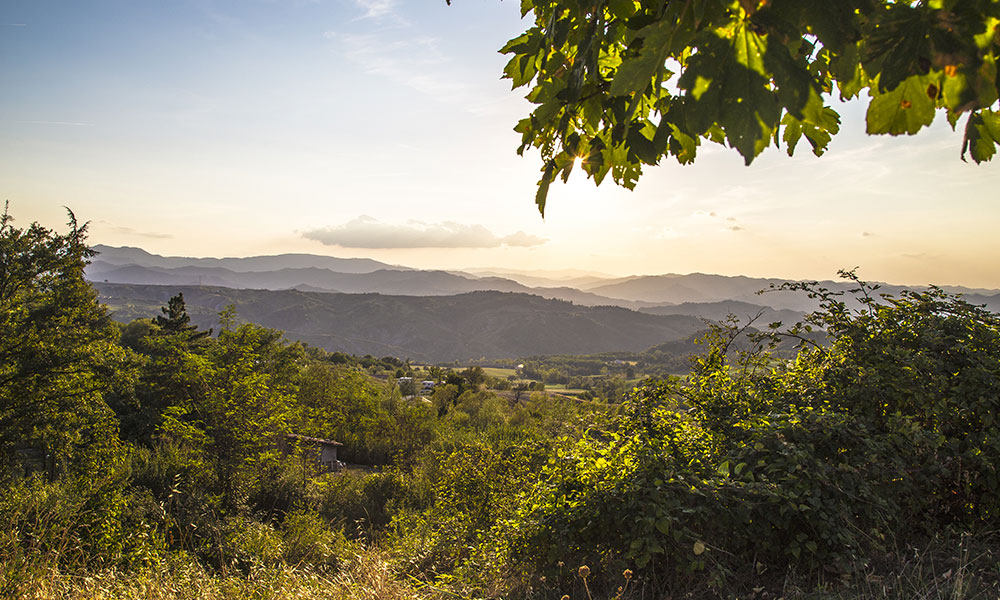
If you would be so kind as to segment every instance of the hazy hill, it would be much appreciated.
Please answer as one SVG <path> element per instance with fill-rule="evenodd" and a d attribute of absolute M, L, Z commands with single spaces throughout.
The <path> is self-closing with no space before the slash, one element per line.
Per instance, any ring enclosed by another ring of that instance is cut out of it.
<path fill-rule="evenodd" d="M 368 259 L 349 259 L 301 254 L 216 259 L 156 256 L 137 248 L 119 248 L 100 245 L 94 247 L 100 253 L 86 271 L 89 280 L 131 284 L 206 285 L 251 289 L 324 291 L 422 296 L 451 295 L 486 290 L 534 294 L 547 298 L 565 300 L 586 306 L 612 305 L 638 309 L 654 314 L 687 314 L 681 310 L 712 319 L 723 318 L 719 313 L 724 307 L 705 306 L 723 301 L 766 307 L 779 311 L 809 312 L 817 308 L 817 303 L 800 292 L 769 292 L 758 296 L 758 291 L 782 284 L 784 279 L 703 274 L 640 276 L 611 279 L 580 272 L 478 271 L 478 275 L 457 271 L 419 270 L 394 266 Z M 944 286 L 947 291 L 965 294 L 967 301 L 1000 311 L 1000 295 L 994 290 Z M 848 291 L 854 283 L 825 281 L 820 284 L 832 290 Z M 904 286 L 883 284 L 879 291 L 898 295 Z M 735 303 L 737 311 L 755 310 Z M 665 309 L 665 305 L 681 305 L 684 309 Z M 773 320 L 791 321 L 791 314 Z"/>
<path fill-rule="evenodd" d="M 714 275 L 696 273 L 687 275 L 672 274 L 631 278 L 593 287 L 586 287 L 587 291 L 595 294 L 637 302 L 645 302 L 661 304 L 712 303 L 726 300 L 771 307 L 777 310 L 790 310 L 800 312 L 809 312 L 817 308 L 817 302 L 801 292 L 783 291 L 768 291 L 762 294 L 756 293 L 761 290 L 768 290 L 770 286 L 779 286 L 787 280 L 780 279 Z M 1000 311 L 1000 295 L 994 290 L 973 289 L 957 286 L 942 286 L 946 291 L 962 294 L 967 301 L 974 304 L 986 304 L 991 310 Z M 897 297 L 905 289 L 922 290 L 924 286 L 906 286 L 880 283 L 876 294 L 887 293 Z M 833 281 L 821 281 L 819 285 L 833 291 L 841 291 L 849 296 L 848 291 L 856 287 L 853 282 Z"/>
<path fill-rule="evenodd" d="M 332 350 L 357 354 L 390 355 L 430 362 L 439 362 L 480 358 L 501 358 L 546 354 L 586 354 L 613 351 L 638 351 L 672 340 L 682 339 L 705 327 L 697 317 L 650 315 L 618 307 L 585 307 L 525 294 L 493 292 L 477 292 L 452 296 L 414 297 L 373 294 L 351 294 L 231 289 L 219 287 L 162 286 L 95 283 L 102 302 L 108 304 L 119 321 L 155 316 L 173 294 L 183 291 L 192 321 L 202 327 L 217 327 L 217 313 L 232 303 L 241 319 L 285 331 L 287 337 Z"/>
<path fill-rule="evenodd" d="M 216 267 L 238 272 L 253 271 L 266 271 L 290 268 L 311 268 L 326 269 L 343 273 L 367 273 L 383 269 L 412 270 L 407 267 L 396 266 L 365 258 L 341 258 L 308 254 L 288 254 L 248 257 L 212 258 L 168 257 L 152 254 L 140 248 L 130 247 L 115 247 L 99 244 L 92 248 L 99 253 L 95 260 L 115 265 L 134 265 L 146 267 L 174 268 L 191 266 L 208 267 Z"/>
<path fill-rule="evenodd" d="M 499 277 L 512 280 L 530 287 L 572 287 L 582 290 L 619 280 L 620 279 L 607 275 L 592 274 L 580 271 L 532 271 L 528 272 L 497 269 L 472 269 L 465 272 L 481 277 Z"/>
<path fill-rule="evenodd" d="M 536 294 L 548 298 L 564 300 L 588 306 L 623 304 L 628 307 L 641 306 L 643 303 L 622 302 L 569 287 L 532 288 L 511 280 L 498 277 L 479 277 L 443 271 L 382 269 L 361 273 L 345 273 L 317 267 L 294 268 L 254 271 L 236 271 L 228 268 L 191 265 L 170 267 L 131 264 L 119 265 L 102 260 L 103 255 L 96 258 L 86 269 L 86 277 L 92 281 L 123 284 L 206 285 L 245 289 L 263 289 L 276 290 L 293 289 L 350 293 L 377 293 L 395 295 L 428 296 L 451 295 L 476 291 L 498 291 Z"/>
<path fill-rule="evenodd" d="M 765 299 L 755 295 L 757 291 L 768 288 L 770 284 L 779 285 L 785 281 L 780 279 L 765 279 L 740 276 L 734 277 L 696 273 L 687 275 L 671 274 L 630 278 L 587 288 L 592 293 L 636 301 L 677 304 L 688 302 L 711 302 L 734 299 L 745 301 L 749 298 L 756 298 L 758 303 L 765 303 L 772 306 L 771 301 L 780 294 L 770 294 Z"/>
<path fill-rule="evenodd" d="M 756 324 L 761 327 L 776 321 L 780 321 L 786 325 L 790 325 L 801 320 L 805 313 L 786 309 L 778 310 L 763 305 L 731 300 L 714 302 L 700 303 L 688 302 L 677 304 L 640 308 L 640 312 L 659 315 L 685 315 L 694 316 L 715 321 L 720 321 L 731 315 L 738 317 L 744 322 L 759 315 Z"/>

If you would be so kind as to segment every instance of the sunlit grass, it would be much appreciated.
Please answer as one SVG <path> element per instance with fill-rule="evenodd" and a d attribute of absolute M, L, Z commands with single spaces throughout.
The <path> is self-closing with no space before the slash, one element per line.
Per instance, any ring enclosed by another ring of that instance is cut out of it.
<path fill-rule="evenodd" d="M 62 573 L 55 570 L 40 570 L 14 588 L 4 590 L 5 596 L 36 600 L 96 600 L 100 599 L 187 600 L 270 600 L 306 598 L 337 600 L 425 600 L 437 597 L 432 592 L 417 589 L 402 579 L 376 551 L 366 551 L 356 557 L 336 573 L 328 574 L 286 566 L 253 569 L 249 572 L 212 573 L 184 554 L 176 554 L 154 567 L 136 571 L 105 570 L 82 575 Z"/>

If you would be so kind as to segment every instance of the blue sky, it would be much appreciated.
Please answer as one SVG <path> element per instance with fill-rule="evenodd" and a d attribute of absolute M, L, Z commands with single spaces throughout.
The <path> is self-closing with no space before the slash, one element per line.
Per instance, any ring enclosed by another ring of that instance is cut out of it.
<path fill-rule="evenodd" d="M 513 0 L 408 0 L 78 1 L 8 0 L 0 7 L 0 191 L 21 225 L 35 220 L 61 228 L 67 206 L 91 224 L 91 241 L 173 255 L 230 256 L 292 252 L 360 256 L 425 268 L 583 269 L 615 274 L 707 272 L 801 278 L 832 278 L 838 268 L 859 266 L 862 277 L 897 282 L 999 287 L 1000 163 L 977 166 L 959 161 L 960 137 L 939 117 L 932 129 L 912 138 L 870 138 L 864 134 L 863 105 L 842 106 L 843 132 L 820 160 L 801 149 L 795 159 L 772 147 L 748 169 L 732 150 L 704 147 L 695 166 L 668 164 L 648 171 L 634 193 L 573 175 L 568 185 L 554 185 L 544 221 L 532 203 L 539 162 L 538 155 L 515 156 L 519 136 L 511 128 L 530 107 L 500 76 L 505 59 L 496 50 L 526 27 Z"/>

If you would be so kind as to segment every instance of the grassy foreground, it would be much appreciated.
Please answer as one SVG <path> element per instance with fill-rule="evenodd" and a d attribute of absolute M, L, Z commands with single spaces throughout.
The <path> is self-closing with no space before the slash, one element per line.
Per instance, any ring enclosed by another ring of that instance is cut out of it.
<path fill-rule="evenodd" d="M 8 591 L 14 597 L 37 600 L 62 599 L 71 600 L 133 599 L 154 600 L 259 600 L 276 599 L 383 600 L 422 600 L 436 597 L 402 580 L 378 553 L 368 552 L 356 557 L 336 573 L 326 574 L 291 566 L 265 567 L 246 573 L 237 572 L 227 573 L 209 572 L 181 552 L 153 567 L 137 571 L 110 570 L 79 575 L 64 574 L 54 570 L 36 572 Z"/>
<path fill-rule="evenodd" d="M 0 567 L 5 579 L 4 592 L 12 597 L 36 600 L 102 600 L 106 599 L 181 600 L 235 600 L 306 599 L 353 600 L 427 600 L 483 597 L 464 593 L 461 587 L 429 584 L 400 571 L 387 554 L 369 548 L 343 563 L 339 570 L 329 573 L 286 565 L 227 572 L 209 571 L 182 552 L 172 554 L 158 564 L 141 570 L 126 571 L 114 569 L 74 575 L 41 568 L 26 574 L 16 582 L 7 568 Z M 616 582 L 595 582 L 586 568 L 576 568 L 577 580 L 559 597 L 563 599 L 610 600 L 686 598 L 731 598 L 803 600 L 852 600 L 861 598 L 877 600 L 986 600 L 1000 597 L 1000 559 L 996 536 L 976 539 L 969 535 L 933 540 L 921 548 L 904 548 L 858 564 L 855 573 L 818 583 L 797 578 L 793 566 L 783 575 L 784 585 L 753 586 L 754 581 L 738 581 L 729 589 L 686 591 L 680 596 L 671 595 L 669 584 L 625 577 Z M 760 573 L 760 580 L 774 582 L 775 574 Z M 555 598 L 551 591 L 526 597 Z M 508 597 L 502 592 L 497 592 L 496 598 Z"/>

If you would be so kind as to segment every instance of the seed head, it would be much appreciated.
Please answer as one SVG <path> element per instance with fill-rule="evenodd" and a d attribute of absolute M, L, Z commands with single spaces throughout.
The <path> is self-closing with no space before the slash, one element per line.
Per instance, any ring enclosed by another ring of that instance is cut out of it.
<path fill-rule="evenodd" d="M 590 574 L 590 569 L 587 565 L 583 565 L 579 567 L 578 572 L 579 577 L 583 579 L 587 579 Z"/>

